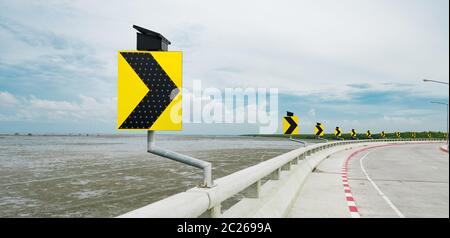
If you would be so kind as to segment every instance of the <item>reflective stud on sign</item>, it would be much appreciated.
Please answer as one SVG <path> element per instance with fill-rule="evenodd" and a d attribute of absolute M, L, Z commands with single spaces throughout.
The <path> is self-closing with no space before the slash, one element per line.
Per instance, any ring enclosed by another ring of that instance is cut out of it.
<path fill-rule="evenodd" d="M 119 130 L 182 130 L 181 111 L 182 63 L 182 52 L 146 51 L 120 51 L 118 55 L 118 111 L 117 126 Z"/>

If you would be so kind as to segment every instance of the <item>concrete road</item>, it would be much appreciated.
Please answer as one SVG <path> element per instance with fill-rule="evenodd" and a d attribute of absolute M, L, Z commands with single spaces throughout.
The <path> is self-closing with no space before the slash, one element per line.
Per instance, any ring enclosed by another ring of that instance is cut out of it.
<path fill-rule="evenodd" d="M 441 144 L 429 144 L 397 145 L 382 147 L 360 147 L 345 151 L 338 152 L 322 162 L 306 182 L 290 212 L 289 217 L 352 217 L 349 208 L 350 204 L 357 206 L 357 215 L 363 218 L 378 217 L 449 217 L 449 155 L 440 149 Z M 346 160 L 349 160 L 344 181 L 342 172 Z M 347 198 L 349 194 L 354 198 L 349 203 Z M 348 180 L 349 188 L 343 185 Z M 347 188 L 351 189 L 351 192 L 344 192 Z M 351 156 L 356 151 L 361 152 Z"/>
<path fill-rule="evenodd" d="M 350 161 L 348 172 L 350 186 L 361 216 L 363 217 L 449 217 L 449 158 L 448 153 L 441 151 L 439 144 L 423 144 L 419 145 L 406 145 L 375 148 L 360 153 Z"/>

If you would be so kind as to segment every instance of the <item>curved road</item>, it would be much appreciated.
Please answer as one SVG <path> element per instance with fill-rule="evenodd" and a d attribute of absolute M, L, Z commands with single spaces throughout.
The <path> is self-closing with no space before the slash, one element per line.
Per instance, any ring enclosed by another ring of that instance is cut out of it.
<path fill-rule="evenodd" d="M 395 145 L 383 147 L 361 147 L 336 153 L 323 161 L 309 177 L 301 191 L 297 200 L 291 210 L 289 217 L 351 217 L 349 204 L 355 205 L 361 218 L 380 217 L 449 217 L 449 154 L 439 149 L 442 144 L 434 143 L 432 144 L 421 144 Z M 354 201 L 349 203 L 344 192 L 342 170 L 344 163 L 349 157 L 346 176 Z M 351 158 L 351 154 L 364 148 L 370 148 L 357 153 Z"/>
<path fill-rule="evenodd" d="M 417 144 L 415 145 L 403 145 L 374 148 L 360 153 L 350 161 L 348 169 L 348 180 L 361 217 L 449 217 L 449 160 L 448 153 L 442 152 L 437 144 Z"/>

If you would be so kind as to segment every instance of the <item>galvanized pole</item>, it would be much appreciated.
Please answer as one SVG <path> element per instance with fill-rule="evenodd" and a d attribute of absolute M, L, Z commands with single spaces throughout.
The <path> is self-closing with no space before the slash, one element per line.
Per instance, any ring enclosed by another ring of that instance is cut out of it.
<path fill-rule="evenodd" d="M 435 80 L 423 79 L 424 82 L 430 82 L 442 84 L 449 85 L 449 83 L 447 82 L 439 81 Z"/>
<path fill-rule="evenodd" d="M 306 141 L 302 141 L 297 139 L 292 138 L 292 136 L 290 136 L 289 140 L 299 143 L 303 144 L 305 148 L 307 146 L 307 142 Z"/>
<path fill-rule="evenodd" d="M 199 187 L 212 187 L 213 183 L 212 178 L 212 164 L 208 162 L 198 159 L 185 155 L 166 149 L 159 147 L 155 145 L 155 131 L 147 131 L 147 152 L 163 157 L 176 161 L 198 168 L 203 169 L 203 183 Z"/>
<path fill-rule="evenodd" d="M 449 133 L 448 135 L 449 129 L 449 103 L 446 103 L 447 107 L 447 147 L 449 144 Z M 437 80 L 423 79 L 424 82 L 430 82 L 437 83 L 441 84 L 448 85 L 450 84 L 447 82 L 439 81 Z M 442 104 L 446 105 L 443 103 L 439 103 L 437 104 Z M 433 102 L 431 103 L 435 103 L 437 102 Z"/>
<path fill-rule="evenodd" d="M 212 164 L 208 162 L 188 156 L 178 153 L 172 151 L 167 149 L 161 148 L 156 146 L 155 141 L 155 131 L 147 130 L 147 152 L 160 156 L 183 163 L 203 170 L 203 181 L 200 187 L 213 187 L 212 174 Z M 170 42 L 160 34 L 138 26 L 132 26 L 138 31 L 137 36 L 137 50 L 154 51 L 167 51 Z"/>
<path fill-rule="evenodd" d="M 446 138 L 447 136 L 446 140 L 447 138 L 447 145 L 449 145 L 449 134 L 448 136 L 449 128 L 449 103 L 436 102 L 432 101 L 431 103 L 435 104 L 439 104 L 444 105 L 448 108 L 446 108 L 447 110 L 447 134 Z"/>

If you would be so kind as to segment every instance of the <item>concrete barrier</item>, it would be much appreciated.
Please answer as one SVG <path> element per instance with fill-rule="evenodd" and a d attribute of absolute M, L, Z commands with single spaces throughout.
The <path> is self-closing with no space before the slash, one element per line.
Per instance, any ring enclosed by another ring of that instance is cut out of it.
<path fill-rule="evenodd" d="M 188 191 L 176 194 L 165 199 L 156 202 L 135 210 L 129 212 L 118 217 L 119 218 L 164 218 L 183 217 L 181 218 L 197 217 L 204 213 L 208 209 L 209 203 L 209 199 L 207 194 L 188 190 Z"/>
<path fill-rule="evenodd" d="M 401 143 L 438 141 L 436 140 L 424 140 L 420 139 L 412 140 L 392 140 L 388 139 L 378 140 L 339 141 L 315 144 L 297 149 L 226 176 L 215 180 L 213 188 L 194 188 L 159 201 L 119 216 L 119 218 L 169 217 L 197 217 L 201 216 L 214 217 L 283 217 L 292 204 L 307 177 L 320 162 L 328 156 L 338 151 L 347 149 L 356 146 L 362 146 L 372 143 Z M 222 202 L 251 187 L 255 187 L 255 192 L 247 198 L 243 199 L 226 211 L 222 211 Z M 262 179 L 269 179 L 266 183 L 262 184 Z"/>

